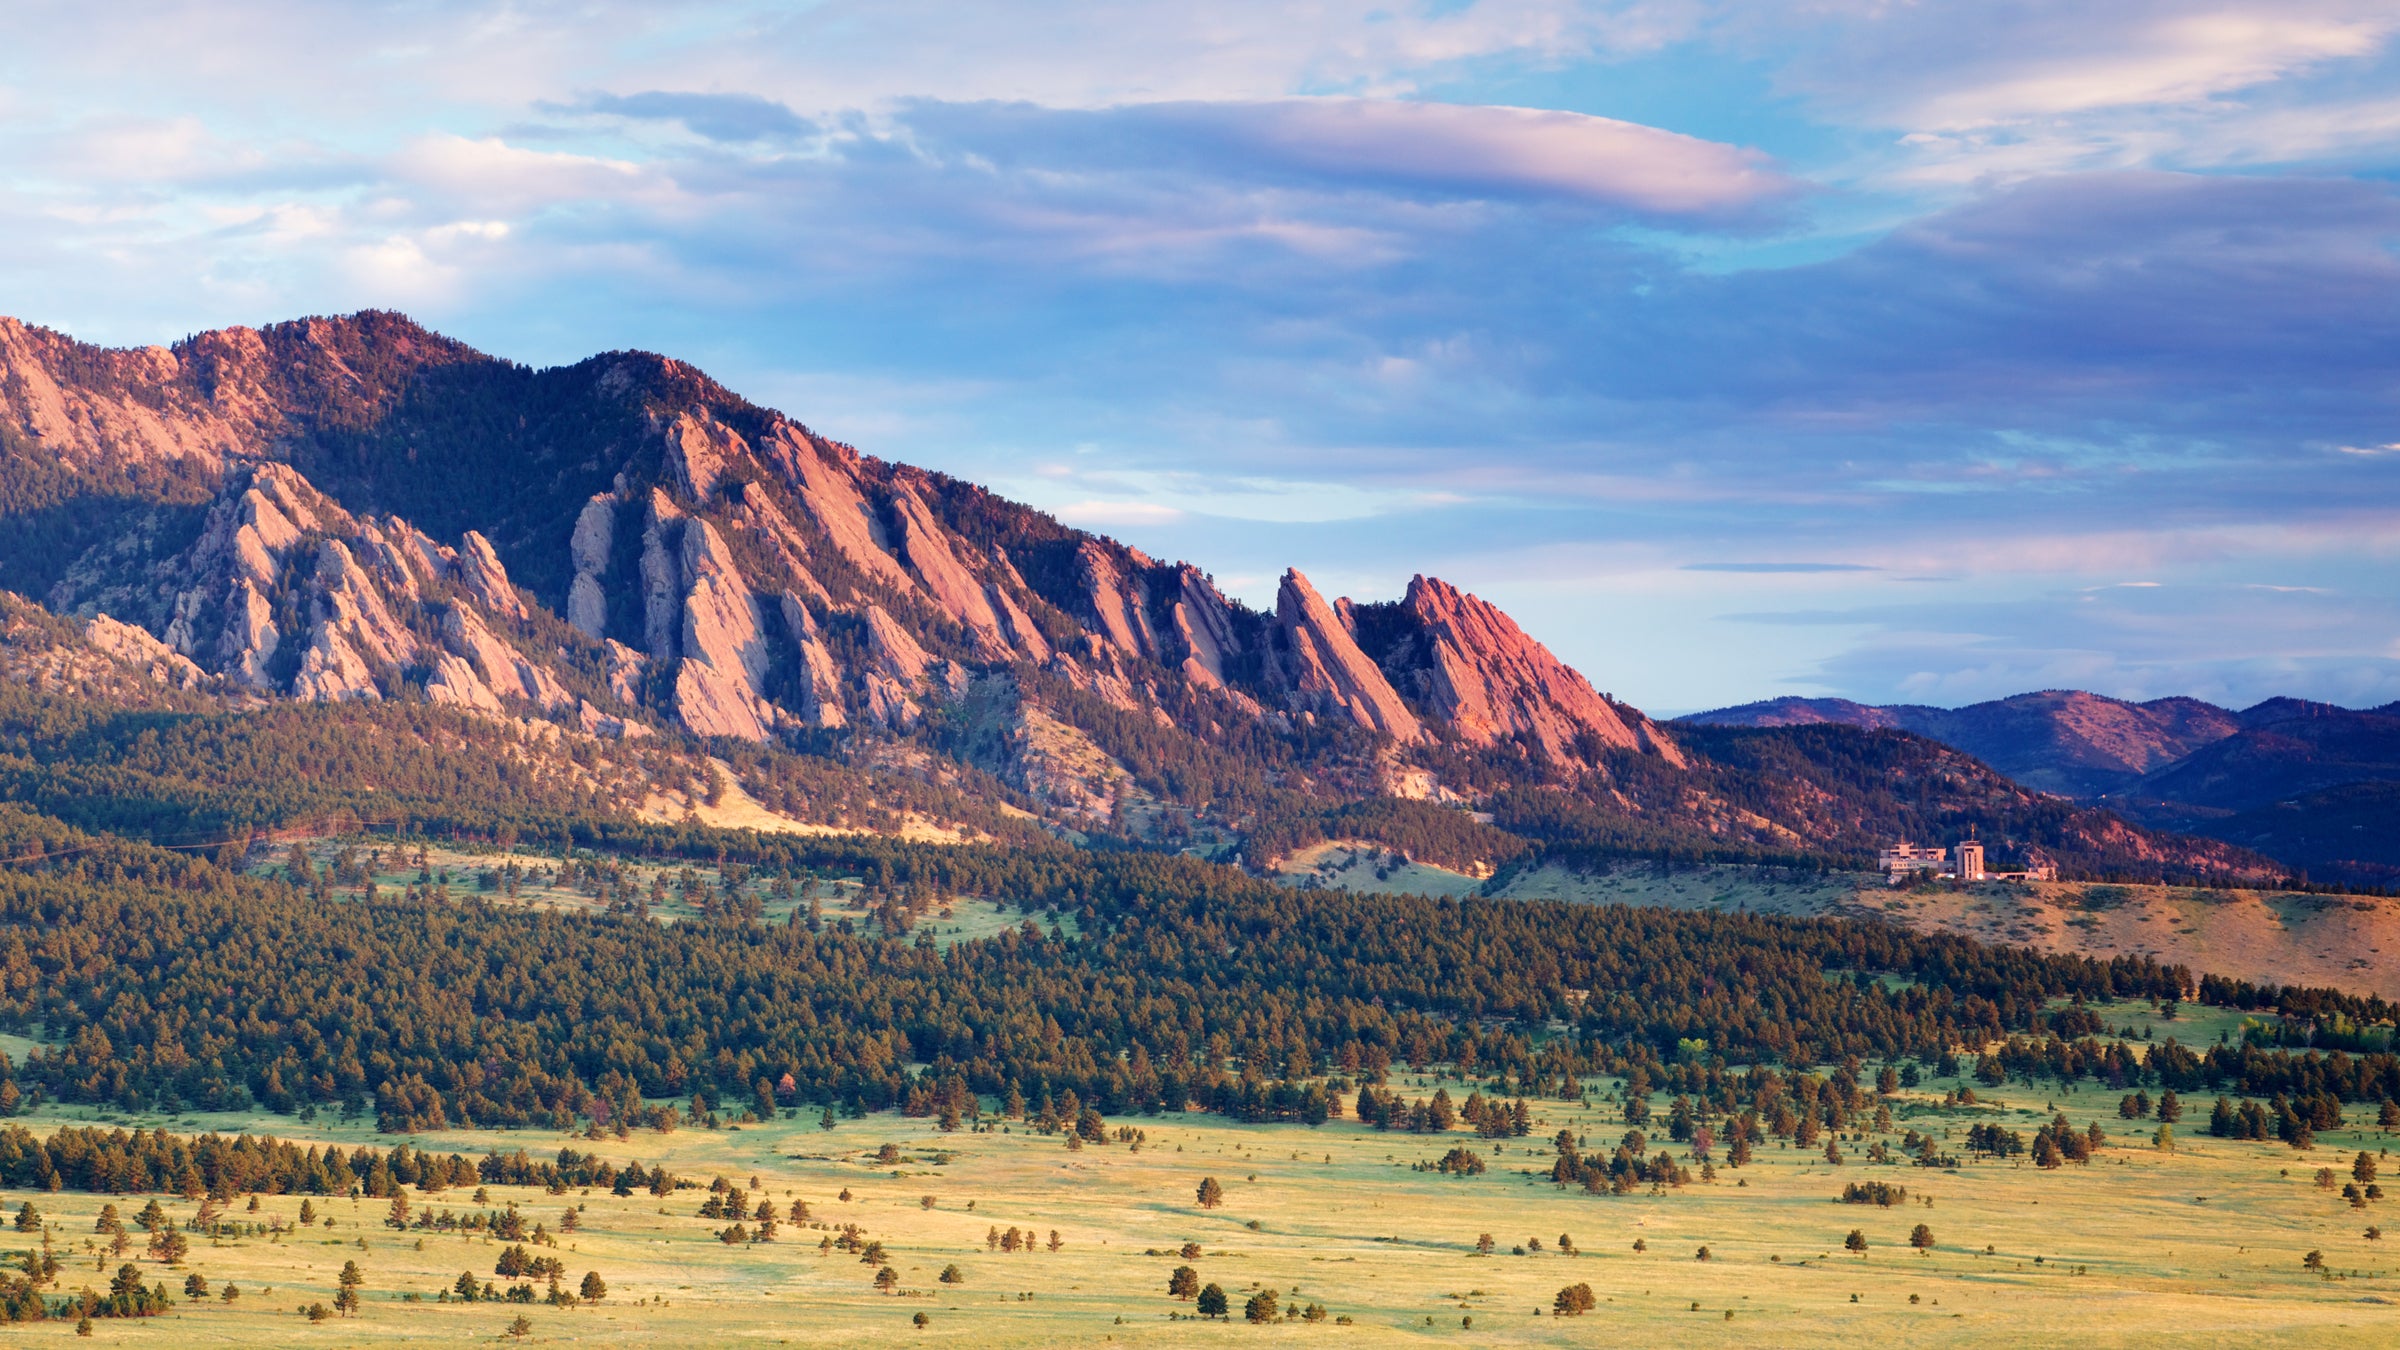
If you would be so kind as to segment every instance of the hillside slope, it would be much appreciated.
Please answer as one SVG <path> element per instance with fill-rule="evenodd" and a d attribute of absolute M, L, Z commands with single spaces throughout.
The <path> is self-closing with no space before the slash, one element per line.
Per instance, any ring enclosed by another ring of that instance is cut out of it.
<path fill-rule="evenodd" d="M 1862 765 L 1924 752 L 1823 735 L 1766 743 L 1672 731 L 1603 694 L 1489 603 L 1423 575 L 1391 603 L 1327 597 L 1289 570 L 1270 613 L 1232 601 L 1194 564 L 1165 562 L 941 475 L 868 457 L 662 356 L 622 351 L 539 372 L 486 356 L 389 313 L 204 333 L 169 348 L 109 351 L 0 319 L 0 584 L 42 602 L 27 623 L 73 618 L 85 646 L 107 639 L 149 662 L 148 682 L 228 710 L 287 699 L 333 707 L 426 702 L 482 718 L 553 725 L 593 744 L 664 736 L 687 765 L 715 755 L 757 801 L 810 822 L 892 829 L 897 797 L 949 794 L 945 827 L 990 835 L 1029 815 L 1066 834 L 1226 849 L 1253 835 L 1303 844 L 1339 813 L 1370 810 L 1390 840 L 1454 838 L 1461 807 L 1489 806 L 1518 840 L 1583 850 L 1857 858 L 1895 830 L 1964 831 L 2087 869 L 2266 875 L 2272 865 L 2224 847 L 2149 833 L 2098 813 L 2045 816 L 2029 793 L 1957 764 L 1891 774 Z"/>
<path fill-rule="evenodd" d="M 2400 780 L 2400 704 L 2362 711 L 2291 698 L 2274 698 L 2235 712 L 2187 697 L 2132 703 L 2078 691 L 2047 691 L 1953 709 L 1908 705 L 1873 706 L 1836 699 L 1783 698 L 1679 718 L 1679 726 L 1774 728 L 1825 725 L 1905 730 L 1967 751 L 2028 786 L 2102 805 L 2146 825 L 2218 838 L 2272 856 L 2296 871 L 2354 884 L 2389 885 L 2400 878 L 2389 840 L 2400 838 L 2400 799 L 2384 788 Z"/>
<path fill-rule="evenodd" d="M 1783 698 L 1696 714 L 1680 720 L 1694 725 L 1768 727 L 1832 723 L 1866 728 L 1904 730 L 1963 749 L 2027 786 L 2072 797 L 2095 797 L 2132 784 L 2143 775 L 2242 729 L 2240 716 L 2196 699 L 2172 697 L 2138 704 L 2079 691 L 2052 690 L 1949 709 L 1919 705 L 1865 705 L 1838 699 Z"/>

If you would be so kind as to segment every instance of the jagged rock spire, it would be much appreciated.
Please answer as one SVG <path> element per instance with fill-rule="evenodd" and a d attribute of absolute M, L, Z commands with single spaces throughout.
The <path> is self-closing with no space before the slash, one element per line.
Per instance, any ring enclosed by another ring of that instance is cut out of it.
<path fill-rule="evenodd" d="M 1367 657 L 1333 607 L 1322 598 L 1296 567 L 1285 572 L 1278 593 L 1277 618 L 1286 642 L 1279 654 L 1278 674 L 1286 689 L 1288 707 L 1320 716 L 1345 718 L 1362 727 L 1387 734 L 1405 743 L 1422 737 L 1422 726 L 1375 663 Z"/>

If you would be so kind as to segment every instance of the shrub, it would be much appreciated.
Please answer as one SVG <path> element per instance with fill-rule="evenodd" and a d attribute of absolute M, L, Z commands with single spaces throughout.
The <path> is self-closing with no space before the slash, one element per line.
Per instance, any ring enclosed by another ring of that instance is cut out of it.
<path fill-rule="evenodd" d="M 1907 1195 L 1905 1187 L 1879 1181 L 1869 1181 L 1846 1184 L 1840 1198 L 1843 1204 L 1871 1204 L 1888 1208 L 1905 1202 Z"/>
<path fill-rule="evenodd" d="M 1473 1151 L 1464 1147 L 1452 1147 L 1434 1166 L 1434 1170 L 1445 1175 L 1469 1176 L 1483 1174 L 1487 1169 L 1485 1161 Z"/>

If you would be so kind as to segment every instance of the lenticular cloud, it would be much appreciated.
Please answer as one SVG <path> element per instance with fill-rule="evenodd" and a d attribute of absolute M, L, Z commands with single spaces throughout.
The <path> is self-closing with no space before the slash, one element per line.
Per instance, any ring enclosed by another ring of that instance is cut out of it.
<path fill-rule="evenodd" d="M 1328 176 L 1352 175 L 1464 194 L 1559 197 L 1666 215 L 1728 215 L 1789 194 L 1795 186 L 1759 152 L 1624 121 L 1576 113 L 1507 107 L 1344 99 L 1298 99 L 1251 103 L 1167 105 L 1155 114 L 1163 120 L 1208 127 L 1264 156 Z"/>
<path fill-rule="evenodd" d="M 901 118 L 922 148 L 959 147 L 998 163 L 1035 164 L 1075 172 L 1175 168 L 1222 181 L 1263 180 L 1316 190 L 1360 188 L 1405 195 L 1563 202 L 1641 215 L 1721 222 L 1744 217 L 1798 192 L 1800 186 L 1758 151 L 1605 117 L 1524 108 L 1347 98 L 1291 98 L 1270 100 L 1146 103 L 1076 111 L 1018 104 L 913 103 Z"/>

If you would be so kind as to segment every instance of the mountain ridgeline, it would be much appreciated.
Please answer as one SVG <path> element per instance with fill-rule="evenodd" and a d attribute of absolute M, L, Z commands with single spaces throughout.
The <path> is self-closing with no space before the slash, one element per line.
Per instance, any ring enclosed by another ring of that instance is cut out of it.
<path fill-rule="evenodd" d="M 395 702 L 526 728 L 574 765 L 583 810 L 623 814 L 643 805 L 632 741 L 684 759 L 692 784 L 726 769 L 765 807 L 795 820 L 861 829 L 924 819 L 971 839 L 1033 829 L 1243 855 L 1337 836 L 1375 839 L 1451 865 L 1496 864 L 1526 850 L 1853 864 L 1890 839 L 1978 831 L 1995 849 L 2086 875 L 2269 879 L 2277 866 L 2229 845 L 2159 833 L 2021 788 L 1969 757 L 1913 736 L 1830 728 L 1667 728 L 1599 691 L 1488 602 L 1424 575 L 1390 603 L 1325 597 L 1293 569 L 1266 613 L 1227 598 L 1196 565 L 1163 562 L 946 476 L 865 456 L 662 356 L 623 351 L 544 371 L 491 358 L 386 312 L 205 333 L 168 348 L 106 350 L 0 319 L 0 587 L 14 592 L 0 668 L 54 695 L 104 698 L 155 717 L 226 717 L 288 699 L 334 722 Z M 106 759 L 94 740 L 50 737 L 22 707 L 17 751 L 36 768 Z M 201 791 L 211 769 L 194 759 L 176 791 Z M 128 815 L 149 807 L 139 785 L 122 788 Z"/>
<path fill-rule="evenodd" d="M 2400 885 L 2400 702 L 2362 711 L 2292 698 L 2272 698 L 2237 711 L 2185 697 L 2129 702 L 2081 691 L 2043 691 L 1951 709 L 1913 705 L 1872 706 L 1838 699 L 1783 698 L 1693 715 L 1678 722 L 1679 736 L 1699 727 L 1782 728 L 1833 726 L 1904 731 L 1965 750 L 2027 786 L 2102 805 L 2144 825 L 2217 837 L 2275 858 L 2301 874 L 2371 886 Z"/>

